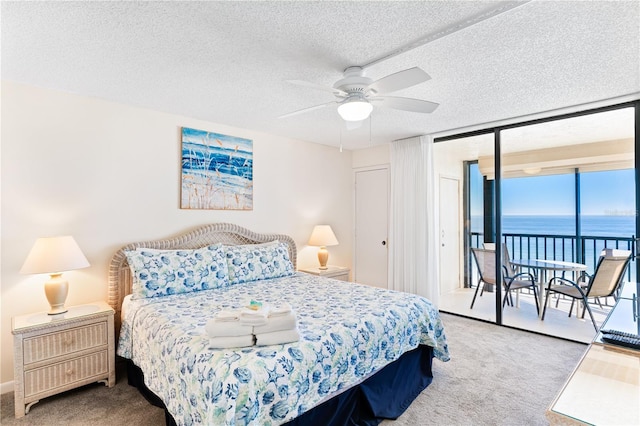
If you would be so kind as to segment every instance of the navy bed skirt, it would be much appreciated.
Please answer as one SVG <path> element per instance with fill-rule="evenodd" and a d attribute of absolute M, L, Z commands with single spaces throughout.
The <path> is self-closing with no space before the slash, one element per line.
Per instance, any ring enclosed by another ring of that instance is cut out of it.
<path fill-rule="evenodd" d="M 396 419 L 404 412 L 418 395 L 431 383 L 433 378 L 432 371 L 433 348 L 426 346 L 419 347 L 402 355 L 399 359 L 393 362 L 357 386 L 351 388 L 306 412 L 286 424 L 288 426 L 324 425 L 328 426 L 359 425 L 377 425 L 384 419 Z M 143 373 L 131 360 L 127 361 L 128 383 L 138 388 L 143 396 L 152 404 L 165 409 L 166 426 L 177 425 L 160 399 L 144 385 Z"/>

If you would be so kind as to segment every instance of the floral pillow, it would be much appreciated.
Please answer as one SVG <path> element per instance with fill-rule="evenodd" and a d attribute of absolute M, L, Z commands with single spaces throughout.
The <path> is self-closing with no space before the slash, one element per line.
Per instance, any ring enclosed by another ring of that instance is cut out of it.
<path fill-rule="evenodd" d="M 226 259 L 228 264 L 229 280 L 230 284 L 235 284 L 258 280 L 281 277 L 295 274 L 294 268 L 289 256 L 288 248 L 287 244 L 277 241 L 271 243 L 252 245 L 226 246 Z"/>
<path fill-rule="evenodd" d="M 125 252 L 133 275 L 132 299 L 149 298 L 204 290 L 225 287 L 229 285 L 227 264 L 223 246 L 219 244 L 192 250 L 162 250 L 142 248 Z"/>

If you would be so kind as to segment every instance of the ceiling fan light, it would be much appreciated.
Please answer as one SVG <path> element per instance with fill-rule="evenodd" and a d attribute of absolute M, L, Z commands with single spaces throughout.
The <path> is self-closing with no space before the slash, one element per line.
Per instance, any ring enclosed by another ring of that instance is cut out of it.
<path fill-rule="evenodd" d="M 339 105 L 337 109 L 340 116 L 346 121 L 359 121 L 367 119 L 371 113 L 373 109 L 372 104 L 365 100 L 359 99 L 357 98 L 353 100 L 348 99 Z"/>

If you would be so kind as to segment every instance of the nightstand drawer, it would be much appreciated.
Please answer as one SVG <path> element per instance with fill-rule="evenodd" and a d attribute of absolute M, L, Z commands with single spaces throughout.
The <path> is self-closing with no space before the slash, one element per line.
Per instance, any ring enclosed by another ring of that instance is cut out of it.
<path fill-rule="evenodd" d="M 107 321 L 66 330 L 25 339 L 24 342 L 24 363 L 25 365 L 91 348 L 107 345 L 108 333 Z"/>
<path fill-rule="evenodd" d="M 24 375 L 24 394 L 25 398 L 39 393 L 48 391 L 60 387 L 64 387 L 87 378 L 100 375 L 105 375 L 109 370 L 109 362 L 108 351 L 104 350 L 78 358 L 36 369 L 26 371 Z"/>

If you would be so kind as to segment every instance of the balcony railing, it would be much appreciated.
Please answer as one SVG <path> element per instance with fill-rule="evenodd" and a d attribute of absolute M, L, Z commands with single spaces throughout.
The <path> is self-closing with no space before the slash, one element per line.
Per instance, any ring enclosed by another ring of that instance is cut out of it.
<path fill-rule="evenodd" d="M 587 265 L 587 273 L 593 274 L 598 259 L 602 250 L 607 248 L 633 251 L 634 236 L 624 237 L 581 236 L 579 246 L 576 236 L 561 235 L 527 234 L 516 234 L 504 233 L 503 242 L 507 247 L 512 259 L 537 259 L 563 261 L 581 263 Z M 471 247 L 482 247 L 483 241 L 483 233 L 477 232 L 471 232 Z M 635 282 L 635 263 L 630 263 L 626 273 L 626 280 Z M 631 261 L 635 262 L 634 255 Z M 581 248 L 579 252 L 577 247 Z"/>

